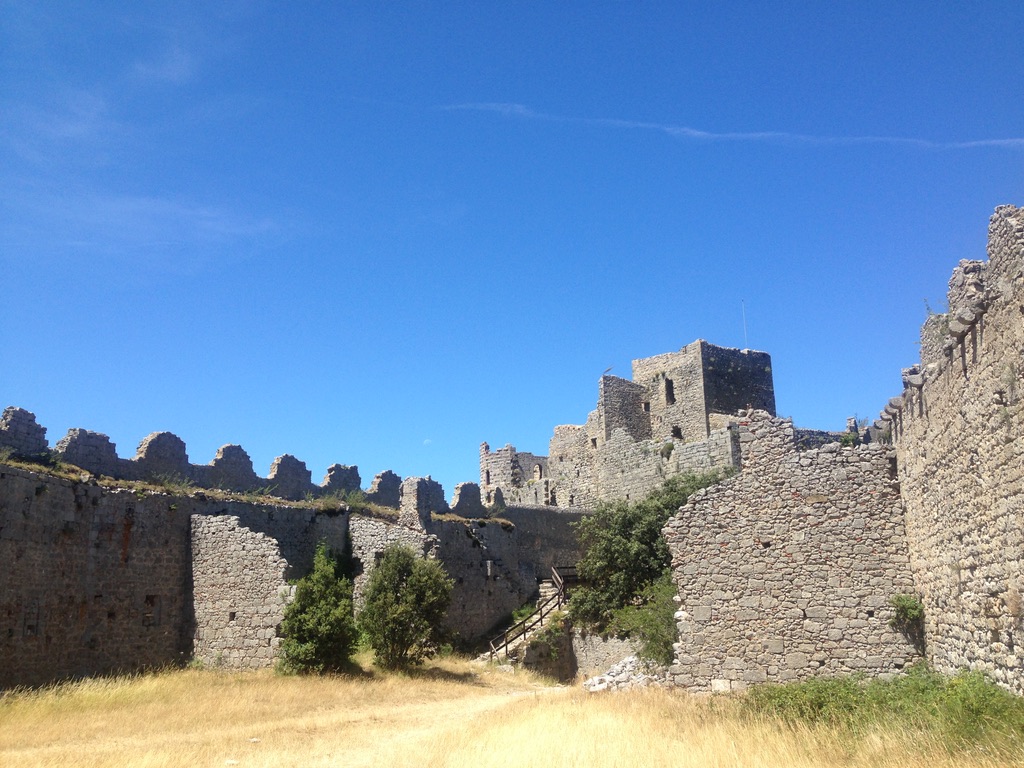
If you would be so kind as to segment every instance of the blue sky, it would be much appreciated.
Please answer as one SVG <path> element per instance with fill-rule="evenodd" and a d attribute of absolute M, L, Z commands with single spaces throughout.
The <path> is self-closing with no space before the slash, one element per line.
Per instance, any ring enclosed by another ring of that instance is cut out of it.
<path fill-rule="evenodd" d="M 0 372 L 0 404 L 32 409 L 54 443 L 72 426 L 105 432 L 126 458 L 149 431 L 170 430 L 185 439 L 192 462 L 207 463 L 221 444 L 240 443 L 264 476 L 274 456 L 290 452 L 306 462 L 318 482 L 332 462 L 358 464 L 365 483 L 383 469 L 454 483 L 476 479 L 479 442 L 545 453 L 553 425 L 584 421 L 604 369 L 628 378 L 630 360 L 680 348 L 695 339 L 768 351 L 773 357 L 778 410 L 801 426 L 838 429 L 849 415 L 872 417 L 900 388 L 900 368 L 915 362 L 926 302 L 941 309 L 950 272 L 959 259 L 984 257 L 987 220 L 996 204 L 1024 204 L 1024 101 L 1020 96 L 1024 3 L 600 3 L 23 3 L 0 0 L 0 256 L 4 363 Z"/>

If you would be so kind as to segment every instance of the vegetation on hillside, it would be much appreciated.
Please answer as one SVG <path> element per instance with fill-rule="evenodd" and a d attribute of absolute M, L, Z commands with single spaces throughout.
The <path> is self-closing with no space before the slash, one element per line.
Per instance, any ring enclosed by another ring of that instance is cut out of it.
<path fill-rule="evenodd" d="M 607 633 L 640 639 L 641 655 L 660 663 L 670 663 L 676 634 L 673 599 L 675 592 L 670 573 L 671 557 L 661 529 L 696 490 L 718 483 L 724 476 L 719 472 L 703 474 L 690 473 L 673 477 L 642 501 L 633 503 L 622 501 L 600 503 L 593 515 L 582 518 L 577 527 L 583 554 L 576 568 L 582 584 L 574 590 L 569 603 L 569 612 L 574 624 Z"/>

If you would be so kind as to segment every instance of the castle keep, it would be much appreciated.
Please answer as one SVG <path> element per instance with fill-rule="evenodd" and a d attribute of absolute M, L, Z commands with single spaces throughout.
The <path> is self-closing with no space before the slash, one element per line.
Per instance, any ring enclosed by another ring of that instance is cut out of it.
<path fill-rule="evenodd" d="M 547 457 L 521 452 L 509 445 L 492 453 L 487 443 L 480 446 L 481 490 L 489 502 L 501 497 L 506 503 L 591 508 L 600 500 L 641 499 L 670 477 L 684 472 L 739 467 L 739 450 L 734 421 L 737 410 L 753 407 L 775 414 L 775 402 L 770 356 L 764 352 L 723 348 L 699 339 L 676 352 L 632 361 L 632 381 L 606 374 L 600 378 L 597 408 L 589 414 L 585 425 L 556 426 Z"/>
<path fill-rule="evenodd" d="M 132 459 L 121 459 L 105 435 L 74 429 L 51 449 L 32 413 L 9 407 L 0 420 L 0 449 L 21 457 L 54 456 L 77 468 L 69 478 L 0 462 L 0 687 L 172 663 L 190 658 L 238 669 L 272 664 L 290 579 L 307 572 L 318 540 L 339 548 L 349 539 L 358 563 L 357 594 L 386 544 L 400 541 L 441 560 L 456 582 L 448 626 L 468 638 L 480 637 L 531 596 L 552 565 L 572 563 L 579 557 L 571 523 L 601 500 L 641 498 L 674 474 L 720 468 L 737 470 L 725 481 L 695 494 L 665 526 L 679 603 L 675 661 L 665 674 L 673 684 L 693 690 L 737 690 L 755 682 L 796 680 L 822 674 L 895 672 L 923 656 L 941 670 L 980 669 L 1016 693 L 1024 693 L 1024 438 L 1024 210 L 1004 205 L 990 219 L 988 261 L 962 261 L 949 282 L 949 313 L 930 317 L 922 329 L 921 362 L 903 371 L 903 394 L 890 400 L 871 428 L 842 434 L 799 429 L 775 416 L 771 364 L 767 353 L 720 348 L 699 339 L 678 352 L 633 361 L 632 380 L 602 376 L 596 408 L 582 425 L 556 427 L 546 456 L 481 445 L 480 484 L 460 484 L 449 505 L 436 481 L 380 473 L 365 495 L 390 512 L 351 508 L 336 497 L 360 488 L 358 469 L 335 464 L 317 486 L 303 463 L 289 455 L 276 460 L 268 478 L 259 478 L 242 448 L 226 445 L 208 465 L 190 464 L 182 440 L 166 432 L 149 436 Z M 919 594 L 925 608 L 924 645 L 892 628 L 890 598 L 901 593 Z M 164 483 L 165 490 L 120 487 L 98 477 Z M 503 504 L 502 521 L 488 518 L 486 505 Z M 272 485 L 278 501 L 256 496 Z"/>

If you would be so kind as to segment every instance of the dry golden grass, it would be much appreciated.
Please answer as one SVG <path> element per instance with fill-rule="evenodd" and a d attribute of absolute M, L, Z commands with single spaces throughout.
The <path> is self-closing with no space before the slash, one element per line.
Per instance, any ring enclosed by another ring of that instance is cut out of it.
<path fill-rule="evenodd" d="M 277 676 L 269 672 L 239 674 L 188 670 L 131 679 L 97 680 L 0 698 L 0 766 L 410 766 L 474 768 L 503 763 L 518 766 L 853 766 L 901 766 L 997 765 L 979 760 L 953 759 L 910 736 L 880 735 L 863 740 L 855 747 L 830 731 L 795 731 L 768 724 L 742 723 L 730 702 L 652 691 L 607 695 L 547 687 L 526 674 L 511 675 L 462 661 L 444 660 L 411 677 L 370 673 L 362 677 L 308 678 Z"/>
<path fill-rule="evenodd" d="M 920 734 L 876 733 L 854 743 L 832 729 L 791 729 L 775 723 L 741 721 L 734 702 L 652 690 L 596 695 L 573 689 L 549 696 L 526 698 L 511 702 L 496 716 L 441 733 L 424 752 L 393 763 L 399 766 L 423 766 L 427 768 L 469 768 L 503 762 L 525 767 L 616 766 L 626 768 L 666 768 L 730 766 L 771 767 L 891 766 L 899 768 L 1010 765 L 966 756 L 950 757 L 939 744 L 922 743 Z"/>

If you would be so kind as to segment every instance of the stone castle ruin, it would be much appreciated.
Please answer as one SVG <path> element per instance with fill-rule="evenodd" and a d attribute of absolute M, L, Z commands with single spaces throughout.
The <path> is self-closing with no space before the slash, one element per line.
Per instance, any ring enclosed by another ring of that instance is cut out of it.
<path fill-rule="evenodd" d="M 600 500 L 643 498 L 669 477 L 686 472 L 739 467 L 739 454 L 734 415 L 741 408 L 757 408 L 775 414 L 775 401 L 770 356 L 764 352 L 723 348 L 699 339 L 676 352 L 632 361 L 633 381 L 605 374 L 600 380 L 597 408 L 589 414 L 585 425 L 556 426 L 547 457 L 521 452 L 510 445 L 492 452 L 486 442 L 480 447 L 481 490 L 487 500 L 501 499 L 516 504 L 591 508 Z"/>
<path fill-rule="evenodd" d="M 921 363 L 903 371 L 904 393 L 888 402 L 870 434 L 888 436 L 891 442 L 846 447 L 833 443 L 802 451 L 791 423 L 757 411 L 742 413 L 738 423 L 742 473 L 695 495 L 666 526 L 680 602 L 676 662 L 668 672 L 674 683 L 696 690 L 735 690 L 752 682 L 800 679 L 818 674 L 854 671 L 875 674 L 893 672 L 920 655 L 920 648 L 888 626 L 893 611 L 888 599 L 899 593 L 919 594 L 924 606 L 924 654 L 938 670 L 979 669 L 1018 694 L 1024 694 L 1024 605 L 1024 282 L 1024 210 L 1004 205 L 990 219 L 987 261 L 961 261 L 949 282 L 949 312 L 930 317 L 922 329 Z"/>
<path fill-rule="evenodd" d="M 9 407 L 0 419 L 0 449 L 12 457 L 58 460 L 78 468 L 70 478 L 0 462 L 0 559 L 6 564 L 0 586 L 0 687 L 35 685 L 63 678 L 163 666 L 193 659 L 225 669 L 272 666 L 280 643 L 277 630 L 293 588 L 289 582 L 309 572 L 317 543 L 324 541 L 338 552 L 350 544 L 357 566 L 356 597 L 387 545 L 399 542 L 440 561 L 455 580 L 447 627 L 469 641 L 482 637 L 535 594 L 539 583 L 556 563 L 573 562 L 579 554 L 570 526 L 579 512 L 547 513 L 507 506 L 500 520 L 488 520 L 475 483 L 458 485 L 450 508 L 440 485 L 429 478 L 404 478 L 387 471 L 376 476 L 362 500 L 377 505 L 347 504 L 340 495 L 360 488 L 358 468 L 333 465 L 321 485 L 313 485 L 304 463 L 288 455 L 275 460 L 268 478 L 256 477 L 247 454 L 238 446 L 224 446 L 209 465 L 189 464 L 184 442 L 168 432 L 145 437 L 133 459 L 120 459 L 106 435 L 74 429 L 51 449 L 32 413 Z"/>
<path fill-rule="evenodd" d="M 754 683 L 851 672 L 887 675 L 924 656 L 939 670 L 980 669 L 1016 693 L 1024 693 L 1024 501 L 1024 210 L 1004 205 L 990 219 L 988 261 L 961 261 L 950 280 L 949 313 L 930 317 L 922 330 L 921 362 L 903 371 L 903 394 L 889 401 L 873 426 L 840 434 L 800 429 L 775 416 L 771 361 L 765 352 L 719 348 L 700 339 L 676 352 L 633 361 L 632 381 L 607 375 L 600 379 L 597 406 L 584 425 L 556 427 L 546 456 L 481 445 L 480 483 L 457 486 L 450 509 L 437 482 L 385 472 L 375 478 L 365 496 L 394 513 L 361 510 L 337 499 L 360 488 L 358 469 L 334 464 L 320 486 L 294 456 L 277 459 L 268 478 L 259 478 L 241 447 L 225 445 L 209 465 L 190 465 L 182 441 L 166 432 L 146 437 L 133 459 L 120 459 L 106 436 L 74 429 L 51 449 L 31 413 L 9 407 L 0 420 L 0 449 L 17 456 L 50 455 L 84 471 L 75 480 L 0 462 L 0 556 L 7 566 L 0 587 L 0 686 L 40 683 L 63 677 L 158 666 L 189 658 L 236 668 L 270 665 L 279 643 L 276 631 L 291 590 L 287 580 L 308 571 L 318 540 L 340 548 L 348 538 L 362 570 L 356 592 L 388 542 L 401 541 L 441 561 L 457 583 L 447 624 L 468 639 L 481 637 L 533 595 L 552 565 L 572 563 L 579 556 L 571 524 L 601 500 L 642 498 L 669 477 L 687 471 L 733 468 L 733 476 L 694 495 L 665 527 L 678 593 L 678 643 L 666 680 L 690 690 L 733 691 Z M 917 594 L 925 607 L 923 638 L 893 629 L 893 595 Z M 97 482 L 99 477 L 165 483 L 167 491 Z M 270 486 L 281 501 L 250 497 Z M 486 517 L 493 504 L 501 509 L 501 520 Z"/>

